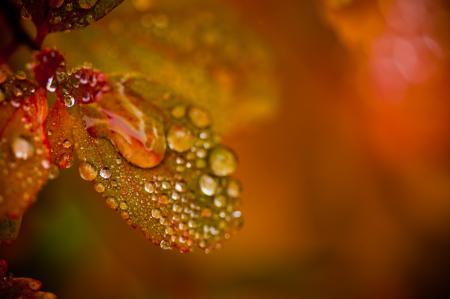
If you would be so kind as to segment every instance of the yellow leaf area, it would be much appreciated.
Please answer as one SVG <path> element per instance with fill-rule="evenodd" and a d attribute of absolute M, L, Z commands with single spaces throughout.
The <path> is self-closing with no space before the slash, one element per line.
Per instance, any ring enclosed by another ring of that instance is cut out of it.
<path fill-rule="evenodd" d="M 148 79 L 164 84 L 193 103 L 200 105 L 211 111 L 217 129 L 225 132 L 266 119 L 275 113 L 277 106 L 277 91 L 272 58 L 265 44 L 237 20 L 234 15 L 216 1 L 206 0 L 179 0 L 157 1 L 126 1 L 115 10 L 108 17 L 84 30 L 51 35 L 46 41 L 46 45 L 60 49 L 73 64 L 81 64 L 87 61 L 103 71 L 112 73 L 116 72 L 125 73 L 132 71 L 144 74 Z"/>
<path fill-rule="evenodd" d="M 176 249 L 182 252 L 188 252 L 197 247 L 207 252 L 221 246 L 221 241 L 227 238 L 242 225 L 240 206 L 240 183 L 229 176 L 235 172 L 237 165 L 237 158 L 230 149 L 220 144 L 220 140 L 211 129 L 210 115 L 202 109 L 192 105 L 170 88 L 138 76 L 126 76 L 110 79 L 111 90 L 94 103 L 77 105 L 70 109 L 76 152 L 80 161 L 79 170 L 82 178 L 93 183 L 96 191 L 102 195 L 108 206 L 117 211 L 128 224 L 141 230 L 146 237 L 164 249 Z"/>
<path fill-rule="evenodd" d="M 20 73 L 16 75 L 10 75 L 0 83 L 0 97 L 4 99 L 0 103 L 0 170 L 1 174 L 0 187 L 0 217 L 18 218 L 34 200 L 37 193 L 48 179 L 50 165 L 47 141 L 44 125 L 47 114 L 47 100 L 44 90 L 40 89 L 35 91 L 35 87 L 25 78 L 25 74 Z"/>

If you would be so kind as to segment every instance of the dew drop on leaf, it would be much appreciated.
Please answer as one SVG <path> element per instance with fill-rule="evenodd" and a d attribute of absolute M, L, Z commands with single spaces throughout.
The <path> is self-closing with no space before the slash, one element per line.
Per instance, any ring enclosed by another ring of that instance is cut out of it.
<path fill-rule="evenodd" d="M 240 199 L 236 181 L 229 176 L 236 170 L 237 160 L 234 153 L 226 147 L 219 144 L 210 122 L 201 121 L 194 123 L 188 111 L 202 111 L 200 119 L 205 116 L 202 109 L 190 104 L 167 87 L 139 76 L 117 76 L 109 79 L 108 83 L 111 89 L 98 100 L 89 104 L 79 104 L 70 110 L 73 122 L 74 147 L 81 163 L 79 168 L 81 177 L 93 183 L 94 187 L 105 199 L 108 206 L 117 211 L 128 224 L 141 230 L 145 236 L 164 249 L 173 248 L 185 253 L 199 247 L 206 252 L 219 247 L 223 240 L 242 225 L 242 218 L 233 216 L 236 211 L 240 211 Z M 178 107 L 185 107 L 186 113 L 173 113 Z M 213 153 L 212 165 L 209 158 Z"/>
<path fill-rule="evenodd" d="M 32 156 L 33 156 L 34 152 L 34 147 L 32 143 L 27 139 L 21 136 L 18 136 L 13 139 L 11 146 L 11 148 L 13 152 L 15 157 L 18 159 L 26 160 Z"/>
<path fill-rule="evenodd" d="M 87 162 L 81 162 L 79 166 L 79 172 L 82 179 L 88 181 L 93 181 L 97 176 L 97 171 L 93 165 Z"/>

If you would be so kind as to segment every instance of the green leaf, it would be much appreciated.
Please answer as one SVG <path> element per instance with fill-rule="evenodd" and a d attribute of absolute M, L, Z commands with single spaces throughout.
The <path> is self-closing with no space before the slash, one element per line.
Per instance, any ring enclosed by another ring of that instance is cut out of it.
<path fill-rule="evenodd" d="M 47 135 L 44 128 L 47 115 L 47 101 L 45 91 L 41 89 L 37 89 L 31 82 L 27 80 L 25 74 L 19 73 L 15 75 L 6 73 L 0 69 L 0 99 L 4 99 L 0 103 L 0 169 L 1 173 L 0 186 L 0 217 L 6 216 L 13 219 L 20 217 L 28 206 L 34 201 L 37 193 L 48 179 L 50 166 L 47 139 Z"/>
<path fill-rule="evenodd" d="M 15 0 L 23 10 L 25 15 L 30 15 L 37 28 L 38 34 L 38 40 L 42 41 L 46 34 L 52 32 L 70 30 L 87 26 L 93 22 L 102 18 L 124 0 Z"/>
<path fill-rule="evenodd" d="M 177 249 L 185 253 L 197 247 L 207 251 L 220 246 L 221 242 L 242 225 L 240 206 L 240 183 L 229 176 L 236 170 L 237 162 L 235 154 L 229 149 L 221 144 L 218 137 L 211 129 L 211 120 L 209 114 L 198 106 L 194 106 L 166 86 L 139 76 L 118 76 L 108 80 L 112 89 L 95 102 L 88 104 L 79 103 L 70 109 L 76 152 L 80 161 L 79 170 L 82 178 L 93 183 L 96 191 L 102 195 L 108 206 L 117 211 L 128 224 L 141 230 L 147 237 L 164 249 Z"/>
<path fill-rule="evenodd" d="M 156 0 L 152 1 L 126 1 L 107 18 L 80 32 L 51 35 L 47 41 L 47 45 L 55 46 L 63 51 L 68 60 L 75 64 L 83 64 L 86 60 L 108 73 L 127 73 L 131 71 L 143 74 L 151 80 L 168 86 L 174 92 L 183 96 L 193 104 L 197 104 L 210 110 L 217 130 L 223 132 L 266 119 L 276 113 L 277 103 L 277 90 L 272 57 L 265 44 L 249 30 L 224 6 L 213 0 Z"/>

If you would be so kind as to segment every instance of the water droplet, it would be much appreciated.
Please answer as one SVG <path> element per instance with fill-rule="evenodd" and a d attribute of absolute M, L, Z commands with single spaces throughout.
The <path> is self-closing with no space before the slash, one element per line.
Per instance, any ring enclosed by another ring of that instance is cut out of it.
<path fill-rule="evenodd" d="M 165 240 L 162 240 L 160 243 L 160 245 L 161 249 L 166 250 L 170 250 L 171 248 L 171 246 L 169 242 Z"/>
<path fill-rule="evenodd" d="M 214 205 L 219 208 L 224 207 L 226 203 L 226 197 L 222 195 L 218 196 L 214 199 Z"/>
<path fill-rule="evenodd" d="M 109 207 L 115 210 L 118 208 L 118 204 L 115 198 L 113 197 L 108 197 L 107 199 L 106 197 L 106 202 Z"/>
<path fill-rule="evenodd" d="M 95 191 L 99 193 L 103 193 L 105 190 L 105 186 L 103 184 L 99 183 L 94 186 Z"/>
<path fill-rule="evenodd" d="M 72 145 L 72 144 L 69 140 L 65 140 L 63 143 L 63 147 L 67 149 L 71 147 Z"/>
<path fill-rule="evenodd" d="M 119 205 L 120 209 L 123 210 L 127 210 L 128 208 L 128 206 L 126 202 L 125 201 L 121 201 Z"/>
<path fill-rule="evenodd" d="M 34 147 L 31 142 L 26 139 L 27 138 L 21 137 L 19 136 L 14 139 L 11 145 L 12 152 L 13 152 L 15 157 L 18 159 L 26 160 L 32 156 L 33 156 L 34 152 Z"/>
<path fill-rule="evenodd" d="M 149 193 L 153 193 L 155 190 L 154 184 L 150 182 L 146 182 L 144 185 L 144 188 L 145 192 Z"/>
<path fill-rule="evenodd" d="M 191 131 L 187 128 L 183 126 L 175 125 L 173 125 L 169 130 L 167 136 L 167 140 L 169 147 L 173 150 L 177 152 L 184 152 L 190 149 L 193 145 L 195 140 L 194 136 Z"/>
<path fill-rule="evenodd" d="M 78 0 L 78 5 L 79 3 L 80 8 L 85 9 L 91 9 L 97 2 L 97 0 Z"/>
<path fill-rule="evenodd" d="M 49 179 L 51 180 L 56 179 L 59 175 L 60 172 L 58 167 L 55 165 L 50 165 L 49 170 Z"/>
<path fill-rule="evenodd" d="M 110 169 L 106 167 L 104 167 L 100 169 L 100 176 L 105 179 L 109 179 L 111 177 L 111 173 L 112 174 Z"/>
<path fill-rule="evenodd" d="M 213 173 L 218 176 L 226 176 L 234 173 L 237 167 L 237 159 L 235 155 L 231 150 L 226 147 L 222 146 L 216 146 L 211 152 L 209 157 L 209 161 L 210 167 Z"/>
<path fill-rule="evenodd" d="M 230 181 L 227 188 L 227 192 L 229 196 L 235 198 L 240 196 L 241 188 L 241 184 L 236 180 L 230 180 Z"/>
<path fill-rule="evenodd" d="M 186 107 L 182 105 L 177 105 L 179 106 L 175 106 L 172 110 L 172 116 L 175 118 L 179 118 L 177 119 L 184 117 L 186 112 Z"/>
<path fill-rule="evenodd" d="M 86 162 L 82 162 L 79 166 L 79 171 L 81 178 L 87 181 L 93 181 L 97 176 L 97 171 L 90 163 Z"/>
<path fill-rule="evenodd" d="M 189 118 L 194 125 L 199 128 L 204 128 L 210 125 L 210 117 L 208 113 L 204 110 L 197 107 L 191 107 L 189 110 L 188 114 Z"/>
<path fill-rule="evenodd" d="M 159 219 L 161 216 L 161 211 L 158 209 L 152 209 L 151 212 L 151 216 L 156 219 Z"/>
<path fill-rule="evenodd" d="M 185 192 L 187 188 L 185 183 L 183 182 L 179 182 L 181 181 L 175 183 L 175 190 L 179 192 Z"/>
<path fill-rule="evenodd" d="M 70 95 L 66 95 L 63 97 L 64 105 L 69 108 L 74 106 L 76 101 L 74 97 Z"/>
<path fill-rule="evenodd" d="M 204 174 L 200 177 L 199 181 L 199 185 L 201 190 L 205 195 L 210 196 L 214 195 L 218 186 L 218 184 L 216 180 L 212 177 L 208 175 Z"/>
<path fill-rule="evenodd" d="M 49 78 L 47 82 L 46 87 L 47 91 L 52 93 L 56 91 L 56 85 L 55 87 L 53 80 L 54 82 L 54 78 L 53 76 Z"/>

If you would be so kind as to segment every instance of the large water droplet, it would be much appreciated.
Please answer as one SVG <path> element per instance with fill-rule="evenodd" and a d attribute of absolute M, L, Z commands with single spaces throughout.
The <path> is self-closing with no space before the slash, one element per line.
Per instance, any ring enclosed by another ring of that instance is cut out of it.
<path fill-rule="evenodd" d="M 141 111 L 137 106 L 140 100 L 124 93 L 120 88 L 118 93 L 109 93 L 104 95 L 101 101 L 90 105 L 89 109 L 95 109 L 101 117 L 95 118 L 85 117 L 86 125 L 89 132 L 96 137 L 104 137 L 108 138 L 127 161 L 141 168 L 151 168 L 159 165 L 164 157 L 166 149 L 166 142 L 164 132 L 164 127 L 162 121 L 156 118 L 157 111 Z"/>
<path fill-rule="evenodd" d="M 216 146 L 211 152 L 209 157 L 209 161 L 210 167 L 213 173 L 218 176 L 227 176 L 235 172 L 237 165 L 237 159 L 235 155 L 231 150 L 226 147 L 222 146 Z"/>
<path fill-rule="evenodd" d="M 25 138 L 20 136 L 15 138 L 12 142 L 11 147 L 14 156 L 18 159 L 26 160 L 34 155 L 34 147 L 32 143 Z"/>
<path fill-rule="evenodd" d="M 97 171 L 94 166 L 87 162 L 81 162 L 79 166 L 79 171 L 81 178 L 87 181 L 93 181 L 97 176 Z"/>

